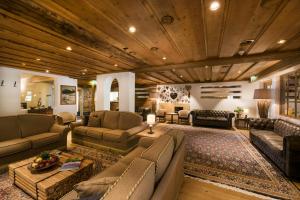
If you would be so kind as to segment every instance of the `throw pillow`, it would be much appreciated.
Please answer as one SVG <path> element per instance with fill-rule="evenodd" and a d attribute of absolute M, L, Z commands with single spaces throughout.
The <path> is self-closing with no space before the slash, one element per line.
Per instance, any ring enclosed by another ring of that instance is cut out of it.
<path fill-rule="evenodd" d="M 88 127 L 100 127 L 101 125 L 101 120 L 99 116 L 90 116 L 89 119 L 88 123 Z"/>
<path fill-rule="evenodd" d="M 105 177 L 103 178 L 85 181 L 79 183 L 74 186 L 74 190 L 77 192 L 79 199 L 85 199 L 83 200 L 94 199 L 99 199 L 103 196 L 110 186 L 114 184 L 115 182 L 119 177 Z"/>

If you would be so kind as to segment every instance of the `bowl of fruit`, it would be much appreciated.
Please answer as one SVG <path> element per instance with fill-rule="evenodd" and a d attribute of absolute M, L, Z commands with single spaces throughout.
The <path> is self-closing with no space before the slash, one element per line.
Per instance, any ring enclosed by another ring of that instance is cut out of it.
<path fill-rule="evenodd" d="M 28 164 L 28 169 L 32 172 L 39 172 L 49 168 L 55 165 L 59 162 L 59 157 L 57 155 L 49 153 L 50 152 L 42 152 L 40 155 L 35 158 L 33 162 L 29 165 Z"/>

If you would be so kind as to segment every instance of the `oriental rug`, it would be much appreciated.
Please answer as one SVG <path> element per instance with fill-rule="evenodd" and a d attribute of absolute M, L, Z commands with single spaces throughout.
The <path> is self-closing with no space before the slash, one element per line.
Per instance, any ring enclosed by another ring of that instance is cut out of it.
<path fill-rule="evenodd" d="M 249 139 L 237 131 L 208 128 L 196 127 L 177 125 L 161 125 L 168 129 L 172 128 L 181 130 L 185 133 L 186 139 L 186 152 L 184 168 L 187 175 L 189 175 L 228 185 L 272 197 L 284 199 L 300 199 L 300 192 L 294 184 L 286 178 L 282 172 L 267 158 L 262 155 L 250 142 Z"/>

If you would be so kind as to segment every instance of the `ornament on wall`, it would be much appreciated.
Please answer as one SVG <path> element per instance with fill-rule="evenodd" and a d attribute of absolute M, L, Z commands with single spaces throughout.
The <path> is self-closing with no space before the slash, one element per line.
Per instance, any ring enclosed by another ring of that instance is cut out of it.
<path fill-rule="evenodd" d="M 161 102 L 170 103 L 190 103 L 189 95 L 189 91 L 183 86 L 158 86 L 157 90 L 159 94 L 159 98 Z"/>
<path fill-rule="evenodd" d="M 188 96 L 190 99 L 190 91 L 192 87 L 191 85 L 185 85 L 185 88 L 188 92 Z"/>
<path fill-rule="evenodd" d="M 17 83 L 17 82 L 15 80 L 14 85 L 15 88 Z"/>
<path fill-rule="evenodd" d="M 4 80 L 1 81 L 1 86 L 4 86 Z"/>

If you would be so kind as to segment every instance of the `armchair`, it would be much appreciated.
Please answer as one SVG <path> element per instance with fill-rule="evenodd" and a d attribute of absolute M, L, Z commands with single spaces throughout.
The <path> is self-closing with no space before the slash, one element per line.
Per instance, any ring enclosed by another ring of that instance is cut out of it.
<path fill-rule="evenodd" d="M 156 113 L 156 118 L 158 118 L 158 121 L 161 122 L 165 122 L 166 120 L 166 111 L 167 113 L 166 109 L 159 109 Z"/>

